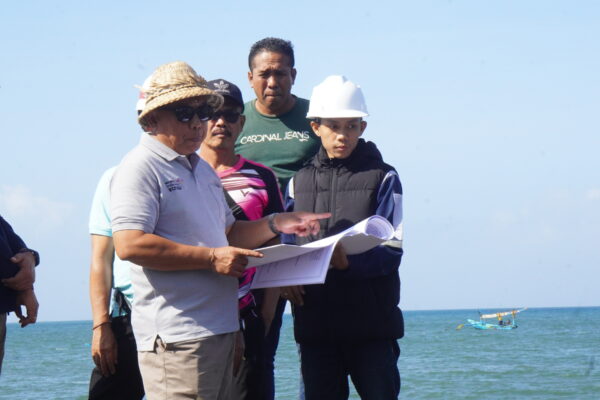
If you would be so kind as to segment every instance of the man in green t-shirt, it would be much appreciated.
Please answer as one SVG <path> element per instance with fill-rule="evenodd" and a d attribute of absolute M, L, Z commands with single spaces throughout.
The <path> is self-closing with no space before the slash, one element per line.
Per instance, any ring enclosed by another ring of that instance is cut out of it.
<path fill-rule="evenodd" d="M 277 176 L 282 192 L 285 192 L 288 181 L 307 159 L 311 158 L 319 148 L 320 142 L 313 132 L 306 117 L 309 101 L 292 95 L 291 90 L 296 76 L 293 47 L 290 41 L 268 37 L 257 42 L 251 47 L 248 59 L 249 67 L 248 80 L 257 98 L 245 104 L 246 123 L 236 143 L 235 151 L 246 158 L 263 164 L 271 168 Z"/>
<path fill-rule="evenodd" d="M 244 109 L 246 120 L 243 130 L 238 137 L 234 151 L 247 159 L 269 166 L 276 174 L 282 192 L 285 193 L 288 182 L 295 173 L 303 166 L 304 162 L 315 154 L 320 147 L 320 140 L 314 133 L 306 117 L 309 101 L 295 96 L 290 92 L 296 76 L 293 47 L 290 41 L 270 37 L 261 40 L 252 45 L 248 58 L 249 69 L 248 80 L 256 95 L 256 99 L 246 103 Z M 271 373 L 267 382 L 263 383 L 265 390 L 263 400 L 271 400 L 275 398 L 274 378 L 272 372 L 286 300 L 280 297 L 270 329 L 265 338 L 265 351 L 269 369 Z"/>

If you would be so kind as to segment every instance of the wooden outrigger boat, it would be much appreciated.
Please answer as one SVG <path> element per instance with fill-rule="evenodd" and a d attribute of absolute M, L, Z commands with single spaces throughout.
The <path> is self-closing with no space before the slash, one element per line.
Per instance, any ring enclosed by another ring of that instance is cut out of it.
<path fill-rule="evenodd" d="M 458 325 L 456 329 L 459 330 L 466 326 L 470 326 L 476 329 L 483 330 L 510 330 L 515 329 L 519 326 L 516 323 L 516 314 L 527 309 L 526 307 L 521 309 L 515 309 L 508 311 L 486 314 L 480 314 L 480 318 L 479 321 L 471 319 L 467 319 L 467 323 Z M 486 322 L 485 319 L 497 319 L 497 323 Z M 512 315 L 512 318 L 508 317 Z"/>

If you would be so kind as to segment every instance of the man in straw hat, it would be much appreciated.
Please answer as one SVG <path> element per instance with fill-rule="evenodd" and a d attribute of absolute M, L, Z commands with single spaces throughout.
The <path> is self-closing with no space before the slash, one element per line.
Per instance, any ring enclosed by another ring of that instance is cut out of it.
<path fill-rule="evenodd" d="M 153 74 L 148 85 L 144 110 L 139 116 L 139 121 L 148 131 L 137 146 L 124 158 L 114 175 L 111 184 L 111 203 L 112 227 L 116 251 L 121 259 L 132 261 L 131 276 L 135 293 L 132 316 L 132 322 L 138 347 L 140 367 L 148 399 L 226 399 L 231 385 L 234 334 L 239 328 L 237 306 L 237 280 L 244 272 L 248 256 L 261 257 L 261 253 L 248 249 L 257 247 L 282 232 L 305 236 L 319 231 L 318 218 L 326 218 L 330 214 L 300 213 L 275 214 L 253 221 L 235 221 L 224 197 L 219 179 L 211 167 L 196 154 L 205 134 L 207 121 L 223 102 L 223 97 L 209 89 L 206 82 L 187 63 L 175 62 L 160 66 Z"/>

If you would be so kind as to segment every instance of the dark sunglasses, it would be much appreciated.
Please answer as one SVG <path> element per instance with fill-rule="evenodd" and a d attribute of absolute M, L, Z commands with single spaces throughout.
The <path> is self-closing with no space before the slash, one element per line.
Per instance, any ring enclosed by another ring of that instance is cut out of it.
<path fill-rule="evenodd" d="M 177 120 L 180 122 L 186 123 L 192 120 L 194 115 L 197 115 L 201 121 L 205 121 L 209 120 L 213 116 L 214 112 L 213 108 L 208 105 L 203 105 L 202 107 L 195 108 L 188 106 L 181 106 L 169 108 L 164 108 L 172 112 L 173 112 Z"/>
<path fill-rule="evenodd" d="M 226 122 L 231 123 L 236 123 L 239 119 L 241 114 L 242 113 L 234 111 L 229 110 L 225 111 L 220 111 L 214 112 L 210 118 L 211 120 L 216 121 L 221 118 L 223 118 Z"/>

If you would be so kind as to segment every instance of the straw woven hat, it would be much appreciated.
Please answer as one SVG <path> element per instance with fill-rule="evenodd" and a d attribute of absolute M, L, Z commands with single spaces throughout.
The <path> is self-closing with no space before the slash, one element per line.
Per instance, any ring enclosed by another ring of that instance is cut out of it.
<path fill-rule="evenodd" d="M 148 114 L 157 109 L 166 105 L 187 99 L 197 97 L 208 97 L 207 103 L 215 109 L 219 109 L 223 102 L 223 97 L 219 94 L 209 89 L 206 80 L 197 74 L 193 68 L 184 62 L 177 61 L 171 63 L 160 65 L 153 73 L 145 84 L 145 107 L 137 119 L 142 125 L 144 119 Z"/>

